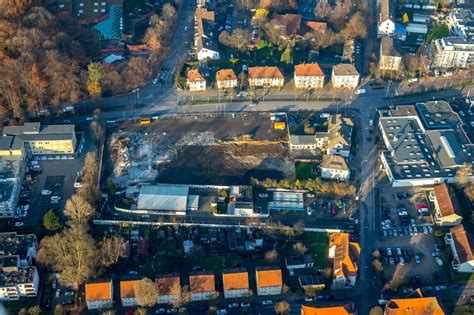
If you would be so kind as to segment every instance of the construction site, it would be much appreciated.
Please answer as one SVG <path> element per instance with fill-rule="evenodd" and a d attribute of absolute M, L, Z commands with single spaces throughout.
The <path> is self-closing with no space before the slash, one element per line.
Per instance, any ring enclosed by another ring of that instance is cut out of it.
<path fill-rule="evenodd" d="M 289 159 L 287 144 L 287 128 L 276 128 L 269 113 L 243 113 L 216 117 L 209 116 L 173 117 L 156 119 L 151 124 L 143 125 L 137 123 L 115 129 L 109 130 L 106 149 L 104 155 L 104 175 L 112 180 L 117 187 L 124 187 L 137 183 L 150 182 L 227 185 L 232 184 L 248 184 L 252 178 L 295 179 L 294 162 Z"/>

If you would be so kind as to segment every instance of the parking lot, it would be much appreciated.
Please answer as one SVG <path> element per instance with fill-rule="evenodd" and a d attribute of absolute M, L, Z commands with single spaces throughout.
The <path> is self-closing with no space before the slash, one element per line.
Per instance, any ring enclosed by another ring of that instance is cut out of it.
<path fill-rule="evenodd" d="M 419 234 L 429 234 L 433 233 L 433 223 L 431 215 L 430 204 L 424 190 L 390 189 L 382 192 L 381 197 L 381 228 L 383 237 L 404 237 L 415 236 Z"/>
<path fill-rule="evenodd" d="M 73 160 L 53 160 L 39 161 L 42 172 L 36 175 L 36 182 L 30 186 L 30 210 L 24 220 L 25 227 L 37 226 L 41 224 L 44 215 L 49 209 L 62 210 L 66 201 L 74 193 L 74 187 L 73 187 L 77 172 L 82 168 L 82 158 Z M 59 201 L 52 201 L 52 196 L 57 196 L 55 199 Z"/>

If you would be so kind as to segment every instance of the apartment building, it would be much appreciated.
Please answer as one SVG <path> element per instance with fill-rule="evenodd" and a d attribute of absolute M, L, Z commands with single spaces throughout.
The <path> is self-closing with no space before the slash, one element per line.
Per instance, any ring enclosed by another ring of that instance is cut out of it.
<path fill-rule="evenodd" d="M 273 87 L 282 88 L 284 85 L 284 78 L 283 74 L 278 67 L 249 67 L 248 74 L 249 87 L 264 87 L 269 88 Z"/>
<path fill-rule="evenodd" d="M 449 233 L 445 234 L 445 243 L 451 247 L 452 257 L 453 255 L 452 263 L 452 267 L 459 272 L 471 273 L 474 272 L 474 258 L 473 254 L 474 248 L 474 242 L 472 236 L 465 230 L 463 225 L 459 225 L 451 228 Z"/>
<path fill-rule="evenodd" d="M 236 88 L 238 83 L 237 81 L 237 77 L 233 70 L 231 69 L 223 69 L 216 72 L 216 80 L 218 89 L 232 89 Z"/>
<path fill-rule="evenodd" d="M 244 269 L 237 269 L 223 272 L 222 279 L 223 277 L 223 282 L 224 298 L 238 298 L 245 297 L 249 296 L 251 292 L 249 286 L 248 272 Z"/>
<path fill-rule="evenodd" d="M 98 281 L 85 284 L 85 297 L 88 310 L 97 310 L 109 308 L 113 307 L 113 286 L 112 279 L 108 281 Z"/>
<path fill-rule="evenodd" d="M 136 279 L 138 280 L 124 280 L 120 281 L 120 294 L 121 302 L 123 307 L 133 307 L 138 305 L 138 303 L 135 297 L 135 286 L 140 280 Z"/>
<path fill-rule="evenodd" d="M 325 179 L 333 179 L 337 180 L 344 181 L 348 180 L 350 176 L 350 171 L 346 161 L 344 157 L 338 155 L 330 154 L 324 154 L 321 165 L 321 177 Z"/>
<path fill-rule="evenodd" d="M 320 67 L 317 63 L 307 63 L 303 64 L 295 65 L 294 70 L 294 78 L 295 88 L 300 89 L 320 89 L 324 87 L 324 74 Z"/>
<path fill-rule="evenodd" d="M 450 12 L 446 22 L 450 29 L 451 34 L 455 36 L 461 37 L 467 40 L 471 40 L 474 39 L 474 10 L 470 9 L 456 9 L 454 12 Z"/>
<path fill-rule="evenodd" d="M 350 64 L 339 64 L 333 66 L 332 71 L 332 77 L 331 79 L 333 88 L 348 89 L 356 89 L 359 83 L 360 76 L 354 65 Z"/>
<path fill-rule="evenodd" d="M 215 278 L 214 274 L 210 273 L 194 273 L 189 276 L 190 289 L 191 295 L 191 301 L 201 301 L 214 299 L 217 295 L 215 284 Z"/>
<path fill-rule="evenodd" d="M 283 283 L 281 269 L 277 267 L 256 267 L 256 280 L 257 294 L 258 296 L 275 295 L 280 295 L 282 292 Z"/>
<path fill-rule="evenodd" d="M 198 60 L 205 60 L 209 59 L 216 60 L 220 59 L 220 54 L 216 40 L 214 39 L 215 17 L 215 12 L 207 9 L 203 7 L 198 7 L 195 12 L 195 24 L 196 28 L 195 37 L 195 43 L 197 56 Z"/>
<path fill-rule="evenodd" d="M 474 41 L 470 39 L 468 40 L 461 37 L 450 36 L 439 39 L 433 40 L 429 50 L 429 54 L 431 61 L 431 67 L 436 69 L 445 70 L 460 68 L 466 68 L 470 66 L 474 63 Z"/>
<path fill-rule="evenodd" d="M 23 144 L 26 155 L 40 158 L 50 156 L 73 156 L 75 152 L 77 143 L 75 129 L 75 125 L 43 125 L 38 122 L 25 123 L 23 126 L 9 126 L 4 128 L 3 133 L 3 137 L 13 137 L 11 146 L 13 150 L 18 150 L 21 144 Z"/>
<path fill-rule="evenodd" d="M 335 115 L 331 115 L 328 120 L 328 128 L 327 139 L 325 143 L 326 154 L 333 154 L 342 156 L 347 158 L 349 156 L 352 143 L 352 134 L 354 125 L 352 121 L 349 117 L 344 117 L 339 114 Z"/>
<path fill-rule="evenodd" d="M 379 37 L 388 36 L 392 36 L 395 32 L 395 9 L 396 3 L 392 0 L 378 0 L 378 25 L 377 29 Z"/>
<path fill-rule="evenodd" d="M 402 69 L 402 56 L 398 47 L 398 43 L 392 38 L 386 37 L 381 39 L 380 51 L 379 62 L 379 67 L 382 72 L 388 71 L 397 72 Z"/>
<path fill-rule="evenodd" d="M 33 261 L 36 257 L 38 245 L 36 235 L 30 234 L 20 235 L 13 232 L 9 233 L 0 233 L 0 301 L 4 301 L 17 300 L 21 297 L 32 297 L 36 296 L 39 284 L 39 276 L 36 267 L 32 266 Z"/>
<path fill-rule="evenodd" d="M 172 304 L 180 298 L 181 292 L 180 276 L 175 274 L 170 275 L 165 275 L 157 278 L 155 281 L 158 291 L 157 304 Z"/>
<path fill-rule="evenodd" d="M 435 207 L 434 212 L 434 220 L 437 225 L 444 226 L 456 226 L 461 224 L 462 218 L 460 214 L 460 207 L 457 198 L 452 190 L 448 185 L 443 183 L 434 187 L 434 203 Z"/>
<path fill-rule="evenodd" d="M 301 315 L 322 315 L 326 314 L 343 315 L 358 315 L 354 308 L 354 304 L 351 302 L 347 302 L 343 303 L 338 303 L 334 305 L 326 306 L 313 306 L 301 305 Z"/>
<path fill-rule="evenodd" d="M 331 233 L 329 240 L 329 246 L 328 257 L 333 260 L 333 289 L 341 289 L 355 286 L 357 277 L 358 267 L 358 262 L 360 255 L 360 247 L 358 243 L 354 242 L 350 242 L 350 236 L 346 233 Z"/>
<path fill-rule="evenodd" d="M 316 137 L 313 135 L 290 135 L 290 137 L 289 146 L 290 150 L 313 150 L 317 148 L 318 147 Z"/>
<path fill-rule="evenodd" d="M 445 313 L 441 307 L 436 297 L 424 297 L 418 288 L 409 298 L 397 299 L 392 299 L 386 302 L 386 306 L 384 311 L 384 315 L 414 314 L 444 315 Z"/>
<path fill-rule="evenodd" d="M 206 89 L 206 81 L 204 77 L 200 74 L 198 70 L 189 70 L 187 74 L 187 84 L 189 88 L 189 90 L 193 92 L 200 91 L 205 91 Z"/>

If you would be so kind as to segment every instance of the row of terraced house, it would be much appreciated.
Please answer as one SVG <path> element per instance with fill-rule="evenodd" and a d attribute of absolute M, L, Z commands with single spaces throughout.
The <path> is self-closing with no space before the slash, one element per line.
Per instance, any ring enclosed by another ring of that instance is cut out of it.
<path fill-rule="evenodd" d="M 196 272 L 189 275 L 189 289 L 190 301 L 202 301 L 215 299 L 220 295 L 216 285 L 215 275 L 211 272 Z M 249 276 L 247 270 L 241 268 L 222 272 L 222 282 L 224 298 L 240 298 L 250 296 L 252 293 L 249 283 Z M 278 295 L 282 294 L 283 287 L 282 272 L 280 268 L 274 267 L 257 267 L 255 271 L 256 283 L 256 295 L 263 296 Z M 85 293 L 88 309 L 102 309 L 112 307 L 114 302 L 113 293 L 113 280 L 89 282 L 85 287 Z M 176 274 L 159 276 L 154 283 L 158 292 L 157 299 L 157 304 L 172 304 L 181 299 L 183 293 L 181 279 L 180 275 Z M 124 280 L 120 281 L 119 286 L 120 298 L 122 306 L 127 307 L 137 306 L 136 289 L 140 282 L 141 278 L 137 278 L 130 280 Z"/>
<path fill-rule="evenodd" d="M 285 81 L 285 76 L 280 68 L 272 66 L 265 67 L 248 67 L 248 83 L 250 88 L 283 88 Z M 294 66 L 294 80 L 295 88 L 304 90 L 309 89 L 323 89 L 325 81 L 325 75 L 320 66 L 316 63 L 305 63 Z M 360 76 L 355 67 L 351 64 L 337 64 L 332 69 L 331 83 L 334 88 L 345 89 L 356 89 L 359 83 Z M 231 69 L 223 69 L 216 72 L 216 87 L 219 89 L 233 89 L 238 87 L 239 81 L 235 72 Z M 187 84 L 190 91 L 203 91 L 207 89 L 207 81 L 201 73 L 197 70 L 190 70 L 187 74 Z"/>

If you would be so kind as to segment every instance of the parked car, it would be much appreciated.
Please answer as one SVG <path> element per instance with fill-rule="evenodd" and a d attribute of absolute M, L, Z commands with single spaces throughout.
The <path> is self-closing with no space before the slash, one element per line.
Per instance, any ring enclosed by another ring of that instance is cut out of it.
<path fill-rule="evenodd" d="M 46 196 L 47 195 L 51 195 L 52 193 L 52 191 L 45 189 L 41 191 L 41 194 Z"/>
<path fill-rule="evenodd" d="M 271 300 L 264 300 L 263 302 L 262 300 L 262 305 L 272 305 L 273 303 L 273 301 Z"/>
<path fill-rule="evenodd" d="M 441 258 L 440 257 L 436 257 L 436 261 L 439 266 L 443 266 L 444 264 Z"/>
<path fill-rule="evenodd" d="M 421 262 L 421 257 L 418 255 L 416 255 L 415 258 L 415 262 L 418 264 L 422 263 Z"/>
<path fill-rule="evenodd" d="M 239 306 L 239 304 L 237 303 L 232 303 L 227 306 L 230 308 L 238 308 Z"/>
<path fill-rule="evenodd" d="M 246 307 L 250 307 L 250 304 L 247 302 L 241 302 L 240 305 L 242 308 Z"/>

